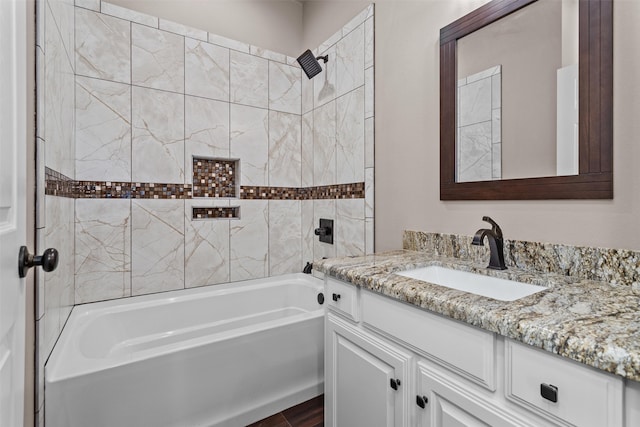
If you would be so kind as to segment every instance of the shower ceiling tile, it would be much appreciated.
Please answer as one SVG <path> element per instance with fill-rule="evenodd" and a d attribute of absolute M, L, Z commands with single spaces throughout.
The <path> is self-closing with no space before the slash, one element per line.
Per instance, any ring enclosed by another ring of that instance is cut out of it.
<path fill-rule="evenodd" d="M 302 255 L 300 248 L 302 235 L 301 201 L 277 200 L 268 201 L 269 207 L 269 258 L 270 264 L 269 275 L 273 276 L 283 274 L 293 273 L 301 271 Z"/>
<path fill-rule="evenodd" d="M 272 61 L 269 61 L 269 109 L 301 115 L 301 82 L 302 72 L 300 68 Z"/>
<path fill-rule="evenodd" d="M 204 42 L 186 38 L 185 41 L 185 90 L 186 94 L 224 101 L 229 101 L 229 83 L 230 67 L 229 50 L 225 48 Z"/>
<path fill-rule="evenodd" d="M 269 104 L 269 61 L 265 59 L 235 51 L 231 51 L 230 56 L 230 101 L 234 103 L 263 108 L 268 108 Z"/>
<path fill-rule="evenodd" d="M 131 72 L 132 84 L 152 88 L 184 93 L 184 59 L 184 37 L 164 31 L 132 23 Z"/>
<path fill-rule="evenodd" d="M 338 97 L 364 84 L 364 25 L 360 25 L 342 39 L 336 45 L 336 54 L 337 58 L 336 65 L 336 82 Z"/>
<path fill-rule="evenodd" d="M 184 183 L 184 95 L 137 87 L 132 87 L 132 180 L 136 182 L 151 182 Z"/>
<path fill-rule="evenodd" d="M 229 114 L 230 107 L 228 103 L 196 97 L 185 96 L 185 166 L 185 183 L 192 183 L 192 157 L 217 157 L 228 158 L 230 153 L 229 134 Z"/>
<path fill-rule="evenodd" d="M 131 268 L 132 272 L 131 287 L 132 295 L 137 295 L 184 288 L 184 264 L 185 260 L 184 243 L 184 200 L 132 200 L 131 211 L 132 234 L 131 241 Z"/>
<path fill-rule="evenodd" d="M 76 304 L 130 296 L 131 288 L 131 232 L 130 228 L 131 220 L 131 201 L 127 199 L 118 200 L 100 199 L 80 199 L 76 201 L 75 216 L 75 300 Z"/>
<path fill-rule="evenodd" d="M 230 220 L 200 221 L 192 221 L 192 210 L 194 206 L 202 207 L 229 206 L 229 201 L 209 201 L 199 200 L 195 201 L 187 200 L 185 205 L 185 287 L 187 288 L 229 282 L 230 278 L 230 250 L 229 246 L 230 226 Z"/>
<path fill-rule="evenodd" d="M 364 88 L 361 87 L 337 99 L 337 138 L 336 145 L 337 149 L 336 164 L 336 183 L 347 183 L 360 182 L 364 181 L 365 134 L 364 123 Z"/>
<path fill-rule="evenodd" d="M 230 154 L 232 158 L 240 158 L 240 184 L 251 186 L 268 186 L 268 161 L 269 143 L 268 128 L 269 124 L 268 117 L 268 110 L 231 104 L 230 117 Z"/>
<path fill-rule="evenodd" d="M 131 35 L 130 28 L 131 24 L 127 21 L 91 11 L 78 8 L 76 12 L 76 41 L 75 48 L 76 74 L 125 83 L 130 83 L 130 49 Z"/>
<path fill-rule="evenodd" d="M 231 228 L 230 233 L 230 281 L 236 281 L 264 277 L 268 276 L 269 262 L 268 241 L 269 237 L 268 226 L 269 211 L 267 200 L 241 200 L 238 204 L 240 208 L 241 218 L 230 223 Z"/>
<path fill-rule="evenodd" d="M 124 84 L 77 76 L 76 84 L 76 180 L 131 181 L 131 86 Z"/>
<path fill-rule="evenodd" d="M 349 256 L 357 256 L 364 255 L 365 251 L 365 202 L 361 199 L 354 199 L 350 200 L 336 200 L 336 221 L 335 225 L 336 247 L 336 254 L 338 257 Z"/>
<path fill-rule="evenodd" d="M 300 115 L 269 111 L 269 185 L 273 187 L 301 187 L 301 119 Z"/>
<path fill-rule="evenodd" d="M 331 185 L 335 183 L 336 171 L 336 101 L 333 101 L 313 111 L 313 172 L 314 170 L 313 182 L 313 186 Z"/>

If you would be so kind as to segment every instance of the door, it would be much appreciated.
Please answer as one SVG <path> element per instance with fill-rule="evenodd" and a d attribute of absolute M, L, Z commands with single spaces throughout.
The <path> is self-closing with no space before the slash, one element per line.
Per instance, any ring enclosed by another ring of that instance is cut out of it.
<path fill-rule="evenodd" d="M 328 314 L 326 361 L 325 407 L 327 408 L 325 419 L 326 426 L 341 427 L 372 427 L 403 426 L 408 425 L 408 413 L 406 405 L 409 387 L 408 381 L 409 355 L 350 325 L 341 319 Z"/>
<path fill-rule="evenodd" d="M 0 426 L 19 426 L 23 424 L 25 335 L 25 299 L 24 280 L 18 277 L 18 253 L 20 246 L 26 244 L 26 131 L 26 70 L 26 3 L 22 0 L 0 0 L 0 93 Z"/>

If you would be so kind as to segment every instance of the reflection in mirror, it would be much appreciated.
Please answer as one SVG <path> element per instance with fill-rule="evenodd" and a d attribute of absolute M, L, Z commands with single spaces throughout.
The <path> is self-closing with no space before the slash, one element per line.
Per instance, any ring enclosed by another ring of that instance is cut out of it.
<path fill-rule="evenodd" d="M 458 82 L 456 152 L 456 182 L 465 182 L 578 174 L 578 0 L 538 0 L 511 14 L 457 40 L 457 78 Z M 491 79 L 478 79 L 494 68 L 500 63 L 501 84 L 496 86 L 501 92 L 499 100 L 493 99 Z M 498 101 L 501 109 L 495 106 Z"/>
<path fill-rule="evenodd" d="M 457 161 L 456 170 L 457 174 L 456 181 L 460 182 L 481 181 L 501 178 L 501 66 L 497 65 L 481 72 L 458 80 L 457 85 L 457 150 L 456 157 Z"/>

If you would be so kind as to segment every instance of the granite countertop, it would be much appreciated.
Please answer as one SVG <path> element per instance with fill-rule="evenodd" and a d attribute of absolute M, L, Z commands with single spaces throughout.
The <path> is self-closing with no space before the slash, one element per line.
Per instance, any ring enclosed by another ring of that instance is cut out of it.
<path fill-rule="evenodd" d="M 314 262 L 314 269 L 361 287 L 504 336 L 631 380 L 640 381 L 640 292 L 634 288 L 550 273 L 538 274 L 512 268 L 502 271 L 489 270 L 474 262 L 405 250 L 400 250 L 365 256 L 327 259 Z M 513 301 L 501 301 L 440 286 L 394 274 L 401 271 L 431 265 L 438 265 L 548 287 L 548 290 Z"/>

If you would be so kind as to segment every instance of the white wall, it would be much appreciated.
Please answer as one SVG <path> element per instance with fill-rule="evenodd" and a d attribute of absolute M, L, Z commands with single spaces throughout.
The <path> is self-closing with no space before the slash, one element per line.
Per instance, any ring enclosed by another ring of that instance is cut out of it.
<path fill-rule="evenodd" d="M 197 0 L 110 0 L 110 3 L 207 31 L 236 40 L 296 57 L 301 53 L 302 25 L 303 5 L 297 0 L 219 0 L 213 1 Z M 350 17 L 354 16 L 357 9 Z"/>

